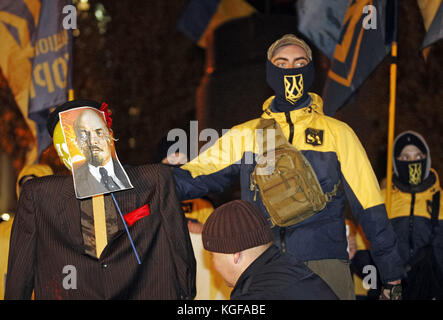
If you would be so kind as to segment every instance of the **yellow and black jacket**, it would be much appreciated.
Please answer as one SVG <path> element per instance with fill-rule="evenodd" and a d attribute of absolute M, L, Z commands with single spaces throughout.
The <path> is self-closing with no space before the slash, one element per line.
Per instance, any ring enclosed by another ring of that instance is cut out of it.
<path fill-rule="evenodd" d="M 363 227 L 369 241 L 384 281 L 396 280 L 404 276 L 403 263 L 398 255 L 396 237 L 388 220 L 383 199 L 375 176 L 364 149 L 354 132 L 347 124 L 323 114 L 323 101 L 318 95 L 310 93 L 311 104 L 306 107 L 288 112 L 273 112 L 272 107 L 273 96 L 266 100 L 263 106 L 262 118 L 274 118 L 279 124 L 289 142 L 302 152 L 313 168 L 324 192 L 330 192 L 340 179 L 343 187 L 333 199 L 323 210 L 299 224 L 286 228 L 274 227 L 275 243 L 280 248 L 293 254 L 301 261 L 325 259 L 348 259 L 344 215 L 345 195 L 355 215 Z M 209 193 L 220 192 L 240 178 L 242 199 L 255 203 L 268 215 L 259 195 L 250 190 L 250 176 L 255 166 L 254 158 L 258 149 L 254 134 L 254 130 L 261 119 L 255 119 L 236 126 L 223 135 L 217 142 L 188 163 L 173 170 L 179 196 L 182 200 L 200 197 Z"/>
<path fill-rule="evenodd" d="M 431 212 L 433 195 L 437 192 L 441 192 L 441 188 L 437 172 L 431 168 L 430 176 L 420 185 L 414 187 L 402 185 L 399 181 L 393 180 L 391 212 L 389 214 L 389 218 L 398 238 L 399 246 L 399 252 L 402 258 L 407 261 L 421 248 L 428 244 L 431 231 Z M 435 237 L 432 244 L 434 249 L 435 256 L 441 270 L 443 271 L 443 198 L 440 196 L 439 216 L 438 217 L 439 223 L 435 230 Z M 382 193 L 385 198 L 386 190 L 383 188 Z"/>

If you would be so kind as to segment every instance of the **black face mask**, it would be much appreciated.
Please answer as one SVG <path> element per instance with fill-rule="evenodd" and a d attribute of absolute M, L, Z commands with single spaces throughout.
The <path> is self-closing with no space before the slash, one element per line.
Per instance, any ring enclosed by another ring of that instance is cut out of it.
<path fill-rule="evenodd" d="M 395 162 L 398 174 L 398 178 L 400 182 L 406 185 L 416 186 L 422 183 L 424 179 L 426 171 L 427 160 L 425 159 L 413 161 L 402 161 L 396 159 Z"/>
<path fill-rule="evenodd" d="M 277 67 L 267 59 L 267 82 L 274 91 L 275 93 L 274 105 L 277 111 L 285 112 L 293 110 L 303 105 L 307 100 L 309 98 L 308 91 L 313 85 L 315 77 L 315 68 L 311 60 L 306 66 L 299 68 L 294 68 L 286 69 Z"/>

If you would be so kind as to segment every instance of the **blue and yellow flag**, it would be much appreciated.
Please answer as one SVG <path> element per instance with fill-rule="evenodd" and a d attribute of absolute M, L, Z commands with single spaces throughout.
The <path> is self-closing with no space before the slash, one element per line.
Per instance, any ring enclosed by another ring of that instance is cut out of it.
<path fill-rule="evenodd" d="M 49 109 L 67 100 L 68 89 L 71 85 L 70 77 L 71 53 L 72 49 L 71 32 L 63 28 L 62 22 L 64 17 L 63 8 L 71 4 L 72 0 L 1 0 L 0 5 L 0 66 L 18 105 L 31 131 L 38 141 L 38 154 L 50 145 L 51 141 L 50 137 L 46 130 L 46 121 Z M 37 156 L 35 151 L 32 157 L 34 161 Z"/>
<path fill-rule="evenodd" d="M 178 29 L 191 39 L 197 43 L 200 47 L 205 48 L 208 46 L 208 41 L 214 30 L 220 25 L 230 20 L 248 16 L 255 12 L 255 8 L 245 1 L 243 0 L 191 0 L 185 9 L 180 18 L 177 25 Z"/>
<path fill-rule="evenodd" d="M 387 18 L 387 7 L 389 0 L 350 0 L 347 10 L 342 22 L 339 40 L 336 45 L 331 65 L 326 82 L 323 95 L 325 105 L 324 112 L 329 115 L 334 115 L 339 108 L 342 107 L 390 51 L 393 38 L 392 34 L 387 33 L 390 23 L 395 17 Z M 396 1 L 391 1 L 391 5 Z"/>
<path fill-rule="evenodd" d="M 332 0 L 328 1 L 320 0 L 298 0 L 296 4 L 297 26 L 297 30 L 321 51 L 332 61 L 336 45 L 339 41 L 342 27 L 342 22 L 347 10 L 349 4 L 349 0 Z"/>

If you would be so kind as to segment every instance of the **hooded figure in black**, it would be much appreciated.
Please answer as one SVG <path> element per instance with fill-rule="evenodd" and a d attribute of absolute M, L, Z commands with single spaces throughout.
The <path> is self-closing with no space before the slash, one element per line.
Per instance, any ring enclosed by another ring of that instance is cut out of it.
<path fill-rule="evenodd" d="M 409 276 L 403 281 L 404 299 L 443 299 L 443 203 L 441 199 L 441 189 L 437 172 L 431 168 L 431 157 L 429 148 L 424 138 L 419 134 L 413 131 L 406 131 L 395 137 L 393 150 L 394 162 L 393 188 L 391 192 L 392 204 L 388 216 L 399 240 L 399 253 L 407 263 L 406 268 Z M 386 190 L 382 191 L 386 194 Z"/>

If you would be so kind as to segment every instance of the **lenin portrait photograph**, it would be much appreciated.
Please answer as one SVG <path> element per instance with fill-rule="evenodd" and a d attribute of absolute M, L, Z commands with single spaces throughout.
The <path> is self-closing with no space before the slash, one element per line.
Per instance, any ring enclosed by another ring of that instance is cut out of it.
<path fill-rule="evenodd" d="M 133 188 L 125 171 L 116 154 L 112 132 L 107 126 L 105 117 L 103 112 L 91 107 L 83 107 L 65 111 L 60 113 L 60 122 L 72 163 L 75 192 L 78 199 L 81 199 L 97 195 Z"/>

